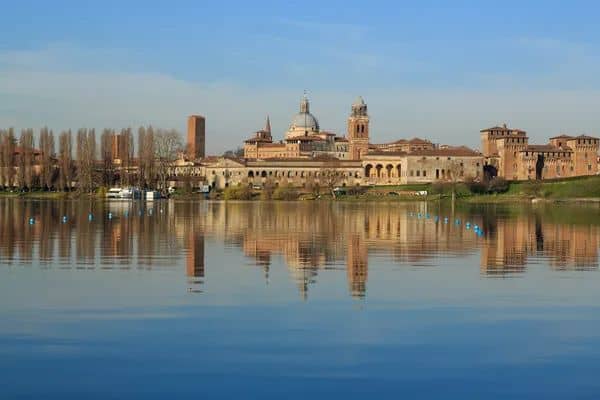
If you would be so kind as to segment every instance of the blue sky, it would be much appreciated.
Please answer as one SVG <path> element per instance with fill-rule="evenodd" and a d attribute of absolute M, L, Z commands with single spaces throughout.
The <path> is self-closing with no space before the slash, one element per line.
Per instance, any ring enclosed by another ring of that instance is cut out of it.
<path fill-rule="evenodd" d="M 517 1 L 490 2 L 479 1 L 359 2 L 355 1 L 247 2 L 57 1 L 21 1 L 4 3 L 0 28 L 0 126 L 39 127 L 45 124 L 56 130 L 84 126 L 100 128 L 150 124 L 184 130 L 186 114 L 197 113 L 207 115 L 207 148 L 215 154 L 236 146 L 270 115 L 276 138 L 282 136 L 305 88 L 311 97 L 312 109 L 324 129 L 343 133 L 349 106 L 358 94 L 368 101 L 372 122 L 372 142 L 382 142 L 402 137 L 423 136 L 442 143 L 478 145 L 478 130 L 502 122 L 528 130 L 534 141 L 542 142 L 558 132 L 599 134 L 600 79 L 598 75 L 600 32 L 596 22 L 600 7 L 593 2 Z"/>

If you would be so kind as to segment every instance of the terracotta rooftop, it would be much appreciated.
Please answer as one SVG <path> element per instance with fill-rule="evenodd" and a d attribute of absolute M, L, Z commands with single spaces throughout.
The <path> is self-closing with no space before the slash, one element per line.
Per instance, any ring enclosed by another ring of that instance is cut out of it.
<path fill-rule="evenodd" d="M 458 147 L 449 147 L 434 149 L 418 150 L 414 151 L 409 154 L 411 156 L 480 156 L 482 154 L 465 146 L 460 146 Z"/>
<path fill-rule="evenodd" d="M 278 143 L 266 142 L 261 144 L 261 147 L 285 147 L 285 144 L 283 143 Z"/>
<path fill-rule="evenodd" d="M 429 144 L 432 143 L 428 140 L 423 139 L 415 137 L 409 140 L 408 143 L 413 144 Z"/>
<path fill-rule="evenodd" d="M 431 144 L 431 141 L 427 140 L 416 137 L 409 140 L 405 139 L 401 139 L 391 142 L 382 144 L 374 145 L 377 146 L 393 145 L 398 144 Z"/>
<path fill-rule="evenodd" d="M 596 137 L 594 137 L 586 135 L 580 135 L 573 138 L 574 139 L 591 139 L 598 140 L 598 138 Z"/>
<path fill-rule="evenodd" d="M 291 142 L 304 141 L 302 142 L 321 141 L 325 141 L 325 139 L 320 137 L 314 136 L 297 136 L 299 137 L 294 137 L 286 139 L 286 141 Z"/>
<path fill-rule="evenodd" d="M 551 139 L 549 140 L 558 139 L 571 139 L 574 137 L 569 135 L 563 134 L 549 138 Z"/>
<path fill-rule="evenodd" d="M 370 151 L 367 155 L 367 156 L 371 155 L 375 155 L 375 156 L 379 155 L 384 156 L 403 156 L 408 154 L 407 152 L 401 151 L 381 151 L 378 150 L 374 151 Z"/>

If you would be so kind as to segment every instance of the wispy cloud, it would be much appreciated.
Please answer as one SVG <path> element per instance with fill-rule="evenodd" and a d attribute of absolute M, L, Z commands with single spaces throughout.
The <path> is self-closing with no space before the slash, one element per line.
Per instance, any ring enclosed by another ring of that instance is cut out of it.
<path fill-rule="evenodd" d="M 90 53 L 90 49 L 50 48 L 18 54 L 11 52 L 0 53 L 0 126 L 39 127 L 46 124 L 57 130 L 85 126 L 95 128 L 133 126 L 145 124 L 184 129 L 186 116 L 194 112 L 207 115 L 208 145 L 210 151 L 217 153 L 240 144 L 244 137 L 262 126 L 266 114 L 270 114 L 276 137 L 282 137 L 291 117 L 297 110 L 302 88 L 299 83 L 257 89 L 235 82 L 192 82 L 164 73 L 106 70 L 97 70 L 88 65 L 75 67 L 64 60 L 79 59 Z M 350 81 L 347 86 L 337 89 L 310 87 L 312 108 L 323 128 L 343 133 L 350 104 L 358 93 L 367 99 L 372 119 L 372 141 L 383 142 L 401 137 L 424 136 L 438 142 L 478 145 L 478 130 L 501 121 L 528 130 L 536 141 L 545 141 L 548 136 L 561 131 L 599 133 L 600 121 L 597 111 L 600 107 L 600 91 L 593 88 L 566 89 L 546 88 L 527 88 L 515 84 L 479 89 L 439 89 L 393 86 L 388 88 L 366 89 L 360 94 Z"/>

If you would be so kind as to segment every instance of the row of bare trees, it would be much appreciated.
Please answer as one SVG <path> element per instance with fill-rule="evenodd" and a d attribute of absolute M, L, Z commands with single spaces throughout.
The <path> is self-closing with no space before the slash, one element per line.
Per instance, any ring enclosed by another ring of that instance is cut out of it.
<path fill-rule="evenodd" d="M 157 129 L 141 126 L 137 133 L 137 159 L 135 163 L 134 140 L 131 128 L 125 128 L 118 132 L 112 129 L 103 129 L 100 139 L 100 147 L 98 152 L 95 130 L 83 128 L 78 130 L 75 137 L 75 148 L 73 148 L 73 135 L 70 130 L 61 132 L 58 139 L 58 152 L 56 152 L 54 134 L 47 128 L 42 128 L 39 133 L 38 149 L 35 145 L 33 129 L 23 129 L 18 139 L 13 128 L 0 131 L 0 188 L 15 187 L 28 190 L 33 188 L 71 190 L 75 180 L 80 191 L 92 192 L 99 186 L 111 186 L 117 183 L 124 186 L 136 185 L 140 187 L 166 189 L 171 165 L 183 149 L 180 135 L 177 131 Z M 72 152 L 76 153 L 75 159 Z"/>

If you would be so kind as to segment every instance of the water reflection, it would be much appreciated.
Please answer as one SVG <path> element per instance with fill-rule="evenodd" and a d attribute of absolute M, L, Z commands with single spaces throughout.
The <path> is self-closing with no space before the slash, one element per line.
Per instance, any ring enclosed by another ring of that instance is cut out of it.
<path fill-rule="evenodd" d="M 483 276 L 498 277 L 518 276 L 526 272 L 528 265 L 545 264 L 556 270 L 598 270 L 599 224 L 590 218 L 597 210 L 551 206 L 547 208 L 491 206 L 465 207 L 455 210 L 424 203 L 393 204 L 317 203 L 229 203 L 164 201 L 152 203 L 73 201 L 29 201 L 5 199 L 0 201 L 0 263 L 5 264 L 39 264 L 42 268 L 109 269 L 140 269 L 173 268 L 184 265 L 191 292 L 200 292 L 212 269 L 220 265 L 206 265 L 206 247 L 209 240 L 223 243 L 227 249 L 242 252 L 254 267 L 260 270 L 266 284 L 270 282 L 270 271 L 277 257 L 286 265 L 301 297 L 307 298 L 311 286 L 317 284 L 320 271 L 327 269 L 345 271 L 348 293 L 355 298 L 365 298 L 368 289 L 369 263 L 376 259 L 397 266 L 426 267 L 443 266 L 446 258 L 480 253 L 480 271 Z M 466 226 L 466 222 L 480 226 L 484 233 L 479 236 Z"/>

